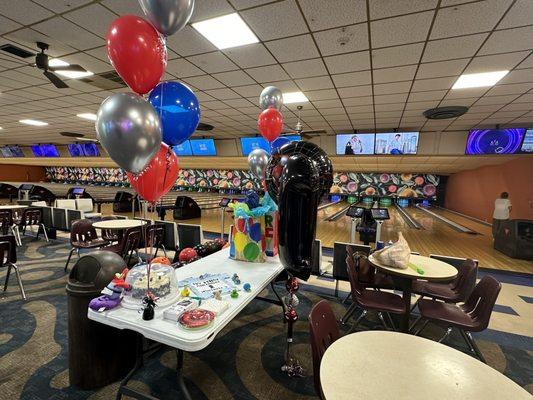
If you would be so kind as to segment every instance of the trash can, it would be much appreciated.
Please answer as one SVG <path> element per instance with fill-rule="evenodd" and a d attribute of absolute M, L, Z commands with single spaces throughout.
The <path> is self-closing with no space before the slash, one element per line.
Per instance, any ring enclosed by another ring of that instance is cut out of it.
<path fill-rule="evenodd" d="M 89 301 L 100 295 L 101 290 L 114 278 L 115 273 L 120 273 L 125 266 L 124 260 L 118 255 L 109 251 L 100 250 L 92 252 L 80 258 L 71 270 L 66 288 L 68 303 L 68 333 L 69 355 L 69 378 L 72 385 L 85 390 L 99 388 L 123 378 L 133 367 L 135 360 L 135 349 L 136 342 L 135 333 L 131 331 L 118 329 L 87 319 Z"/>

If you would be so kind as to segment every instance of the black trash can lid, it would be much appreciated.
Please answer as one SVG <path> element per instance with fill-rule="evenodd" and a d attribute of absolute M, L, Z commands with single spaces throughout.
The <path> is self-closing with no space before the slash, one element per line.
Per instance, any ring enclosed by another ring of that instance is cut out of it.
<path fill-rule="evenodd" d="M 113 279 L 116 273 L 120 273 L 126 266 L 124 260 L 118 254 L 108 251 L 102 250 L 98 250 L 85 255 L 78 260 L 72 269 L 70 273 L 66 288 L 68 294 L 75 295 L 80 295 L 95 296 Z"/>

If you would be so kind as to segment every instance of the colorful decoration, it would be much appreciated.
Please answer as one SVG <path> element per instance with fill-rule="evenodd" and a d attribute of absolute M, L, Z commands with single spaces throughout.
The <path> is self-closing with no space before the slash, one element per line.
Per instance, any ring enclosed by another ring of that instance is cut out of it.
<path fill-rule="evenodd" d="M 142 319 L 145 320 L 152 320 L 154 317 L 154 310 L 156 306 L 155 299 L 154 295 L 152 293 L 148 292 L 142 301 L 143 303 L 143 308 Z"/>
<path fill-rule="evenodd" d="M 244 291 L 247 292 L 251 292 L 251 285 L 248 283 L 244 283 L 243 288 Z"/>
<path fill-rule="evenodd" d="M 188 286 L 186 284 L 181 291 L 180 294 L 183 297 L 189 297 L 190 295 L 190 291 Z"/>
<path fill-rule="evenodd" d="M 126 268 L 120 273 L 115 274 L 115 278 L 101 291 L 103 295 L 93 299 L 89 302 L 89 307 L 95 311 L 101 312 L 112 309 L 119 305 L 122 299 L 122 296 L 125 290 L 131 290 L 131 285 L 127 284 L 125 280 L 129 270 Z"/>
<path fill-rule="evenodd" d="M 261 134 L 267 141 L 271 142 L 275 140 L 280 134 L 282 130 L 283 126 L 283 118 L 281 114 L 277 109 L 273 108 L 269 108 L 260 113 L 258 120 L 258 129 Z"/>
<path fill-rule="evenodd" d="M 111 158 L 121 167 L 132 173 L 139 173 L 145 168 L 160 148 L 162 136 L 159 118 L 153 107 L 140 96 L 132 93 L 117 93 L 110 96 L 103 101 L 98 111 L 95 126 L 98 139 Z"/>
<path fill-rule="evenodd" d="M 155 87 L 162 77 L 165 71 L 167 62 L 167 54 L 166 45 L 154 27 L 147 21 L 135 15 L 125 15 L 114 20 L 109 27 L 107 35 L 107 50 L 110 61 L 117 72 L 128 86 L 136 93 L 142 95 L 147 93 Z"/>
<path fill-rule="evenodd" d="M 163 142 L 170 146 L 181 144 L 193 134 L 197 127 L 200 120 L 200 108 L 198 100 L 192 90 L 184 84 L 177 82 L 161 82 L 151 92 L 148 100 L 160 116 L 162 128 L 162 138 Z"/>
<path fill-rule="evenodd" d="M 235 288 L 231 291 L 230 296 L 230 297 L 235 299 L 239 297 L 239 296 L 238 292 L 236 288 Z"/>
<path fill-rule="evenodd" d="M 234 273 L 232 277 L 232 280 L 234 284 L 239 285 L 241 282 L 240 278 L 237 273 Z"/>

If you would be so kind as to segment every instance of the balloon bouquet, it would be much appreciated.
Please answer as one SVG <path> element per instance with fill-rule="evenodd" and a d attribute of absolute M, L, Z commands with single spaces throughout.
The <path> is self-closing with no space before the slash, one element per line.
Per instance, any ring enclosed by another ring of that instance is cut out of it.
<path fill-rule="evenodd" d="M 283 118 L 280 112 L 283 102 L 282 92 L 277 87 L 269 86 L 262 91 L 259 100 L 259 105 L 263 110 L 258 119 L 258 128 L 263 137 L 270 142 L 272 153 L 270 157 L 264 149 L 256 149 L 249 154 L 248 161 L 251 172 L 262 181 L 271 198 L 277 202 L 279 213 L 278 236 L 278 247 L 280 259 L 289 276 L 285 285 L 288 293 L 282 301 L 285 320 L 288 324 L 286 358 L 282 369 L 290 376 L 300 376 L 303 372 L 301 365 L 291 354 L 290 347 L 293 334 L 293 325 L 298 319 L 296 308 L 298 300 L 295 294 L 299 288 L 298 279 L 307 280 L 311 273 L 312 248 L 315 237 L 318 204 L 322 195 L 328 193 L 333 182 L 332 164 L 324 151 L 312 142 L 292 142 L 283 137 L 279 137 L 283 124 Z"/>
<path fill-rule="evenodd" d="M 156 202 L 170 190 L 176 181 L 179 172 L 178 159 L 170 146 L 177 145 L 188 139 L 195 131 L 200 119 L 200 109 L 198 101 L 192 90 L 180 82 L 160 82 L 167 65 L 166 37 L 176 33 L 186 25 L 192 15 L 194 8 L 194 0 L 138 0 L 149 21 L 134 15 L 121 16 L 112 22 L 107 33 L 107 48 L 108 56 L 115 70 L 134 93 L 117 93 L 110 96 L 103 101 L 98 111 L 95 126 L 98 139 L 111 158 L 126 171 L 129 182 L 140 196 L 151 203 L 154 208 Z M 150 93 L 147 100 L 142 96 Z M 146 243 L 154 243 L 152 238 Z"/>

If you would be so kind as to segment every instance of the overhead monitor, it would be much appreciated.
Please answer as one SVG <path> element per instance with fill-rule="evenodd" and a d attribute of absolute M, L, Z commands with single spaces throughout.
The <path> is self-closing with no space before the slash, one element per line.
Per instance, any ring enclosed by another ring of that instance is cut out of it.
<path fill-rule="evenodd" d="M 82 145 L 77 143 L 72 143 L 74 144 L 69 144 L 67 145 L 69 152 L 72 157 L 80 157 L 84 156 Z"/>
<path fill-rule="evenodd" d="M 419 132 L 389 132 L 385 133 L 375 133 L 375 154 L 380 155 L 412 155 L 417 154 Z"/>
<path fill-rule="evenodd" d="M 32 145 L 31 148 L 33 153 L 35 157 L 58 157 L 60 156 L 58 151 L 55 145 L 51 144 L 42 144 L 38 145 Z"/>
<path fill-rule="evenodd" d="M 528 129 L 525 134 L 524 137 L 521 147 L 521 153 L 524 153 L 529 154 L 533 153 L 533 129 Z"/>
<path fill-rule="evenodd" d="M 190 142 L 192 153 L 195 156 L 216 156 L 216 151 L 214 141 L 213 139 L 191 139 Z"/>
<path fill-rule="evenodd" d="M 24 157 L 24 154 L 20 146 L 16 145 L 13 145 L 9 146 L 13 155 L 13 157 Z"/>
<path fill-rule="evenodd" d="M 349 134 L 340 134 L 336 135 L 336 155 L 369 155 L 374 154 L 375 140 L 375 134 L 371 133 L 353 133 Z"/>
<path fill-rule="evenodd" d="M 191 145 L 188 139 L 182 143 L 178 145 L 172 146 L 172 150 L 174 151 L 177 156 L 193 156 L 192 152 Z"/>
<path fill-rule="evenodd" d="M 76 196 L 82 196 L 84 194 L 85 190 L 86 189 L 82 188 L 77 187 L 72 189 L 72 194 Z"/>
<path fill-rule="evenodd" d="M 259 148 L 264 150 L 270 153 L 270 143 L 264 138 L 259 136 L 257 137 L 246 137 L 240 138 L 241 143 L 242 155 L 244 156 L 248 156 L 250 152 L 254 150 Z"/>
<path fill-rule="evenodd" d="M 222 207 L 227 207 L 231 200 L 230 198 L 222 198 L 220 202 L 219 201 L 219 206 Z"/>
<path fill-rule="evenodd" d="M 98 157 L 100 156 L 100 152 L 98 147 L 96 143 L 83 143 L 82 146 L 83 152 L 85 156 L 90 157 Z"/>
<path fill-rule="evenodd" d="M 519 152 L 524 138 L 525 130 L 524 128 L 510 128 L 508 129 L 485 129 L 471 130 L 468 135 L 465 152 L 465 154 L 470 155 L 497 154 L 513 154 Z"/>
<path fill-rule="evenodd" d="M 372 217 L 376 220 L 386 220 L 390 219 L 390 216 L 387 208 L 372 208 L 371 211 Z"/>
<path fill-rule="evenodd" d="M 13 155 L 9 146 L 2 146 L 1 148 L 0 146 L 0 151 L 1 155 L 5 158 L 9 158 L 13 157 Z"/>
<path fill-rule="evenodd" d="M 359 207 L 351 206 L 346 213 L 347 216 L 351 218 L 361 218 L 363 214 L 364 210 L 364 208 L 363 207 Z"/>

